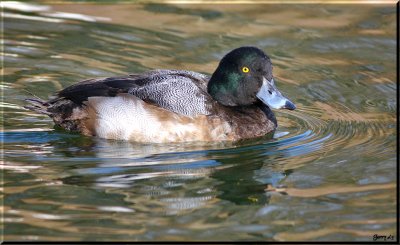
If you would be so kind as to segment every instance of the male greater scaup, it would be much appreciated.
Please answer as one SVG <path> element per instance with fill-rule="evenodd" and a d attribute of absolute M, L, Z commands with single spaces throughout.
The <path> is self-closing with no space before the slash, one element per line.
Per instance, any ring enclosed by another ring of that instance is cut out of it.
<path fill-rule="evenodd" d="M 70 86 L 58 92 L 54 97 L 47 101 L 43 101 L 39 99 L 26 99 L 32 104 L 24 107 L 52 118 L 55 124 L 67 130 L 81 133 L 88 136 L 97 136 L 101 138 L 127 140 L 141 142 L 158 142 L 211 141 L 234 141 L 262 136 L 274 131 L 277 126 L 276 119 L 270 108 L 278 109 L 285 108 L 291 110 L 295 109 L 295 105 L 281 94 L 275 86 L 270 58 L 261 50 L 255 47 L 240 47 L 229 52 L 220 62 L 217 68 L 210 78 L 205 75 L 191 71 L 173 70 L 155 70 L 140 74 L 134 74 L 118 77 L 89 79 Z"/>

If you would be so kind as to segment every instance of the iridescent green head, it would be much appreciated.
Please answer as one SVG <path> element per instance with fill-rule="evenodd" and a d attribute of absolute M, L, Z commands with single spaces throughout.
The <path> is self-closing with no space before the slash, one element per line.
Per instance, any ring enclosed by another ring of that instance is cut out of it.
<path fill-rule="evenodd" d="M 255 104 L 259 99 L 265 104 L 276 109 L 284 108 L 294 110 L 295 106 L 291 101 L 286 98 L 279 92 L 275 86 L 272 71 L 272 64 L 269 57 L 261 50 L 255 47 L 240 47 L 229 52 L 220 62 L 216 70 L 213 74 L 208 84 L 208 91 L 211 96 L 220 103 L 226 106 L 239 106 Z"/>

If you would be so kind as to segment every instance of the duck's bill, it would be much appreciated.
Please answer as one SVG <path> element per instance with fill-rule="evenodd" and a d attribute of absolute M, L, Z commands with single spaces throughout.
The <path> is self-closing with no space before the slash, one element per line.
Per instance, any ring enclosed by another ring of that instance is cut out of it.
<path fill-rule="evenodd" d="M 287 109 L 292 110 L 296 109 L 296 106 L 290 100 L 283 96 L 280 92 L 276 87 L 274 83 L 274 80 L 269 81 L 265 78 L 263 78 L 263 84 L 258 93 L 257 92 L 257 97 L 265 104 L 271 108 L 276 109 Z"/>

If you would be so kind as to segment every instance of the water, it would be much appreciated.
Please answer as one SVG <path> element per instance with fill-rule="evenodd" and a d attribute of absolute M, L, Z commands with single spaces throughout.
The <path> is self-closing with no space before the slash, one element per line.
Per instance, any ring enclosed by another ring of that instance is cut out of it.
<path fill-rule="evenodd" d="M 4 127 L 1 133 L 3 141 L 3 160 L 4 239 L 10 241 L 65 240 L 132 241 L 167 240 L 259 240 L 280 241 L 301 240 L 372 241 L 375 234 L 396 239 L 396 74 L 395 5 L 255 5 L 209 5 L 75 4 L 43 5 L 4 3 L 4 75 L 2 104 Z M 255 45 L 266 51 L 272 59 L 278 88 L 297 105 L 297 111 L 275 111 L 279 126 L 273 138 L 262 138 L 231 143 L 143 144 L 90 138 L 54 129 L 50 119 L 23 109 L 24 99 L 34 94 L 45 99 L 57 90 L 89 77 L 115 76 L 157 68 L 184 69 L 211 74 L 222 56 L 230 50 L 243 45 Z"/>

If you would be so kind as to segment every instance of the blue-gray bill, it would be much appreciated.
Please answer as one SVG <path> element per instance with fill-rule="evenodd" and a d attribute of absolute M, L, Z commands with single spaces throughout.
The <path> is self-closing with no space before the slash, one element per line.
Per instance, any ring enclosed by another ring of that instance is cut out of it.
<path fill-rule="evenodd" d="M 271 81 L 270 81 L 265 78 L 263 80 L 263 84 L 258 93 L 257 92 L 257 97 L 265 104 L 271 108 L 276 109 L 287 109 L 292 110 L 296 109 L 296 107 L 293 102 L 292 102 L 287 98 L 281 94 L 279 90 L 276 87 L 272 78 Z"/>

